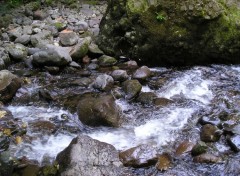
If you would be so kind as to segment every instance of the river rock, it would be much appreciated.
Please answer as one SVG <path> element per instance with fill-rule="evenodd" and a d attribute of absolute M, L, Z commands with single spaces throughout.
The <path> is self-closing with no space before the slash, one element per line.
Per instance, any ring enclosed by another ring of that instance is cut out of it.
<path fill-rule="evenodd" d="M 126 95 L 126 99 L 130 100 L 134 98 L 139 95 L 140 91 L 141 93 L 142 86 L 138 80 L 128 80 L 124 82 L 123 83 L 123 89 Z"/>
<path fill-rule="evenodd" d="M 19 78 L 15 75 L 10 72 L 11 71 L 6 70 L 2 70 L 1 72 L 0 70 L 0 101 L 6 102 L 7 101 L 11 100 L 15 94 L 17 90 L 21 87 L 21 79 Z"/>
<path fill-rule="evenodd" d="M 151 105 L 157 97 L 157 95 L 155 93 L 151 92 L 141 92 L 137 98 L 136 100 L 141 103 L 144 104 Z"/>
<path fill-rule="evenodd" d="M 60 32 L 59 36 L 60 40 L 60 43 L 64 46 L 71 46 L 77 43 L 78 41 L 78 37 L 76 33 L 70 30 L 64 30 Z"/>
<path fill-rule="evenodd" d="M 27 59 L 28 50 L 27 49 L 25 46 L 19 43 L 15 44 L 11 44 L 7 45 L 6 49 L 8 52 L 11 58 L 16 61 L 22 61 Z"/>
<path fill-rule="evenodd" d="M 206 145 L 207 144 L 201 141 L 200 141 L 192 148 L 191 153 L 193 156 L 196 156 L 207 152 L 208 148 L 208 146 Z"/>
<path fill-rule="evenodd" d="M 195 157 L 194 157 L 193 161 L 199 163 L 218 163 L 222 161 L 223 160 L 219 157 L 212 154 L 205 153 L 200 155 L 199 155 Z"/>
<path fill-rule="evenodd" d="M 221 131 L 215 126 L 210 124 L 207 124 L 203 126 L 201 132 L 200 136 L 202 141 L 207 142 L 215 142 L 219 140 L 221 135 Z"/>
<path fill-rule="evenodd" d="M 38 10 L 34 12 L 33 15 L 34 20 L 43 20 L 48 17 L 48 12 L 45 10 Z"/>
<path fill-rule="evenodd" d="M 139 145 L 141 146 L 134 147 L 124 151 L 120 152 L 119 155 L 120 159 L 124 165 L 125 166 L 129 166 L 138 168 L 143 167 L 147 167 L 156 164 L 157 160 L 157 152 L 156 150 L 152 148 L 147 145 Z"/>
<path fill-rule="evenodd" d="M 102 50 L 99 49 L 98 45 L 96 45 L 96 44 L 92 42 L 89 46 L 88 50 L 89 48 L 88 55 L 92 58 L 96 58 L 102 56 L 104 54 Z"/>
<path fill-rule="evenodd" d="M 102 74 L 104 75 L 99 75 L 96 79 L 93 85 L 94 88 L 101 90 L 110 90 L 112 87 L 114 83 L 114 81 L 112 77 L 106 74 Z"/>
<path fill-rule="evenodd" d="M 46 47 L 39 51 L 34 54 L 33 53 L 33 58 L 32 63 L 36 66 L 40 66 L 38 67 L 45 66 L 65 66 L 69 64 L 72 60 L 72 59 L 69 54 L 67 49 L 65 49 L 65 48 L 52 45 L 46 45 Z"/>
<path fill-rule="evenodd" d="M 83 39 L 79 39 L 77 45 L 74 46 L 70 52 L 70 54 L 74 61 L 80 61 L 88 52 L 88 48 L 90 43 L 92 39 L 89 37 L 87 37 Z"/>
<path fill-rule="evenodd" d="M 184 142 L 180 143 L 176 149 L 175 154 L 176 156 L 180 156 L 186 153 L 187 153 L 191 152 L 195 144 L 193 142 L 187 141 L 182 141 Z"/>
<path fill-rule="evenodd" d="M 48 44 L 53 44 L 53 35 L 52 37 L 51 31 L 45 30 L 43 30 L 43 31 L 34 35 L 31 35 L 31 44 L 35 47 L 42 47 Z"/>
<path fill-rule="evenodd" d="M 221 120 L 218 118 L 212 117 L 204 116 L 200 118 L 199 121 L 199 122 L 201 125 L 210 124 L 217 126 L 221 124 Z"/>
<path fill-rule="evenodd" d="M 154 105 L 162 107 L 167 106 L 172 103 L 173 103 L 173 101 L 169 99 L 161 97 L 157 97 L 159 98 L 154 99 Z"/>
<path fill-rule="evenodd" d="M 108 56 L 106 55 L 102 55 L 98 60 L 99 65 L 104 67 L 111 66 L 115 65 L 117 62 L 117 60 L 113 57 Z"/>
<path fill-rule="evenodd" d="M 30 41 L 30 35 L 25 34 L 23 35 L 18 37 L 15 41 L 15 43 L 19 43 L 25 45 L 27 45 Z"/>
<path fill-rule="evenodd" d="M 38 133 L 38 132 L 42 134 L 52 134 L 56 129 L 56 127 L 52 122 L 44 120 L 40 120 L 35 122 L 30 122 L 28 126 L 29 126 L 30 130 L 34 133 Z"/>
<path fill-rule="evenodd" d="M 17 38 L 21 36 L 23 32 L 23 28 L 21 27 L 18 27 L 11 29 L 8 31 L 7 32 L 9 37 L 11 41 L 13 41 Z"/>
<path fill-rule="evenodd" d="M 232 136 L 227 138 L 227 140 L 230 146 L 234 151 L 239 152 L 240 150 L 240 135 L 234 135 Z"/>
<path fill-rule="evenodd" d="M 12 175 L 13 169 L 14 168 L 13 165 L 13 161 L 11 155 L 9 151 L 3 151 L 5 152 L 0 152 L 0 175 L 3 176 L 8 176 Z"/>
<path fill-rule="evenodd" d="M 239 30 L 239 12 L 240 7 L 237 0 L 232 0 L 230 4 L 228 1 L 196 0 L 191 1 L 187 0 L 178 1 L 174 0 L 166 1 L 125 0 L 111 0 L 108 4 L 108 8 L 106 13 L 100 24 L 100 33 L 98 41 L 99 47 L 103 50 L 105 54 L 118 56 L 123 55 L 138 60 L 144 64 L 153 65 L 181 65 L 215 63 L 217 62 L 224 63 L 240 63 L 239 57 L 240 53 L 238 39 L 240 35 Z"/>
<path fill-rule="evenodd" d="M 121 175 L 121 169 L 122 165 L 119 159 L 117 150 L 111 145 L 103 142 L 100 142 L 87 136 L 79 135 L 78 137 L 74 138 L 67 148 L 58 154 L 56 160 L 59 165 L 59 172 L 61 176 L 79 175 L 90 176 L 98 176 L 107 175 L 116 176 Z"/>
<path fill-rule="evenodd" d="M 129 76 L 125 70 L 114 70 L 111 74 L 111 75 L 115 81 L 123 81 L 127 80 Z"/>
<path fill-rule="evenodd" d="M 141 67 L 134 72 L 132 77 L 134 78 L 132 79 L 137 79 L 141 81 L 143 81 L 147 79 L 149 76 L 150 78 L 151 73 L 150 69 L 146 66 L 143 66 Z"/>
<path fill-rule="evenodd" d="M 109 95 L 105 96 L 99 96 L 95 97 L 93 96 L 87 95 L 79 101 L 77 108 L 78 116 L 82 123 L 92 126 L 98 126 L 102 125 L 109 126 L 118 127 L 120 124 L 120 109 L 115 102 L 114 98 L 113 97 Z"/>
<path fill-rule="evenodd" d="M 6 69 L 9 65 L 11 61 L 9 56 L 8 53 L 4 48 L 0 47 L 0 70 Z"/>
<path fill-rule="evenodd" d="M 83 21 L 80 21 L 76 23 L 75 26 L 74 30 L 77 32 L 79 32 L 79 33 L 87 31 L 89 27 L 87 22 Z"/>
<path fill-rule="evenodd" d="M 156 168 L 160 171 L 164 171 L 168 170 L 171 166 L 171 160 L 172 160 L 170 155 L 167 153 L 165 153 L 161 155 L 158 157 L 157 165 L 156 163 Z"/>

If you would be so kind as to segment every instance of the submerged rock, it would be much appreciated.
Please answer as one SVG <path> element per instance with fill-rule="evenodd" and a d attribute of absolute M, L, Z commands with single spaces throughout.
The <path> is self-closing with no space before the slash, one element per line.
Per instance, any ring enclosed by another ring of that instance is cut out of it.
<path fill-rule="evenodd" d="M 147 145 L 139 145 L 141 146 L 134 147 L 124 151 L 120 152 L 119 156 L 120 158 L 120 159 L 124 165 L 125 166 L 129 166 L 138 168 L 143 167 L 147 167 L 156 164 L 157 160 L 157 151 L 149 146 Z"/>
<path fill-rule="evenodd" d="M 219 157 L 212 154 L 205 153 L 200 155 L 199 155 L 195 157 L 194 157 L 193 161 L 199 163 L 218 163 L 222 161 L 223 160 Z"/>
<path fill-rule="evenodd" d="M 156 165 L 156 168 L 161 171 L 165 171 L 169 169 L 171 166 L 171 161 L 172 163 L 171 158 L 171 156 L 169 154 L 165 153 L 163 154 L 158 157 L 158 161 Z"/>
<path fill-rule="evenodd" d="M 120 115 L 121 117 L 120 111 L 120 107 L 117 106 L 114 99 L 111 95 L 103 96 L 97 97 L 99 96 L 94 97 L 94 96 L 87 95 L 79 101 L 77 108 L 78 116 L 82 123 L 92 126 L 97 126 L 104 125 L 108 126 L 117 127 L 120 125 Z"/>
<path fill-rule="evenodd" d="M 215 126 L 210 124 L 207 124 L 203 126 L 202 129 L 200 136 L 202 141 L 207 142 L 215 142 L 219 140 L 222 132 Z"/>
<path fill-rule="evenodd" d="M 122 164 L 119 159 L 117 150 L 111 145 L 103 142 L 100 142 L 87 136 L 79 135 L 78 137 L 74 138 L 67 148 L 62 151 L 58 155 L 56 159 L 59 165 L 59 171 L 62 176 L 77 175 L 91 176 L 96 175 L 96 176 L 107 175 L 116 176 L 121 175 L 121 170 Z"/>
<path fill-rule="evenodd" d="M 187 65 L 191 64 L 222 63 L 240 63 L 239 57 L 240 53 L 239 48 L 240 45 L 239 40 L 240 35 L 239 28 L 239 12 L 240 8 L 238 0 L 232 0 L 230 4 L 228 1 L 213 0 L 191 0 L 193 1 L 185 0 L 180 1 L 172 0 L 166 1 L 160 0 L 156 1 L 132 0 L 110 0 L 108 3 L 108 8 L 106 13 L 100 24 L 100 36 L 98 42 L 99 46 L 106 54 L 119 56 L 124 55 L 149 65 Z"/>

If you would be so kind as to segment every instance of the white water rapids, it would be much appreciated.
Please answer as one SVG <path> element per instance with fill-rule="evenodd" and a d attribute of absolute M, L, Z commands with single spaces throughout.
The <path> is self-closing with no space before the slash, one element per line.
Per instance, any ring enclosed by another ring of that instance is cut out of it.
<path fill-rule="evenodd" d="M 175 98 L 179 96 L 185 99 L 193 101 L 195 103 L 188 105 L 171 105 L 161 108 L 155 109 L 150 113 L 146 113 L 146 120 L 144 119 L 139 123 L 125 124 L 119 128 L 115 128 L 99 127 L 87 132 L 82 132 L 95 139 L 114 145 L 117 149 L 122 150 L 130 148 L 141 144 L 150 143 L 157 146 L 161 146 L 166 145 L 170 142 L 174 141 L 178 136 L 178 134 L 184 127 L 192 117 L 193 113 L 202 108 L 207 107 L 214 97 L 214 93 L 211 89 L 212 86 L 216 86 L 216 81 L 210 77 L 203 76 L 203 72 L 208 72 L 207 67 L 195 67 L 189 70 L 179 71 L 178 76 L 169 79 L 162 87 L 157 90 L 153 90 L 146 86 L 143 87 L 143 92 L 154 92 L 159 97 L 163 97 L 174 100 Z M 54 159 L 59 152 L 69 145 L 69 144 L 76 134 L 66 133 L 62 133 L 60 132 L 54 135 L 44 135 L 39 137 L 39 135 L 28 130 L 28 135 L 35 137 L 30 143 L 23 143 L 13 148 L 16 157 L 26 156 L 30 159 L 37 160 L 41 163 L 46 157 L 49 158 Z M 60 118 L 61 114 L 66 114 L 71 118 L 76 118 L 75 116 L 66 111 L 58 109 L 29 106 L 10 106 L 7 108 L 11 111 L 15 118 L 18 118 L 27 123 L 41 119 L 42 120 L 49 120 L 50 117 L 55 117 Z M 121 99 L 116 101 L 129 121 L 133 121 L 140 114 L 142 109 L 137 104 L 131 103 Z M 234 66 L 236 67 L 227 67 L 230 69 L 240 75 L 240 67 Z M 153 72 L 162 72 L 168 69 L 164 68 L 152 69 Z"/>

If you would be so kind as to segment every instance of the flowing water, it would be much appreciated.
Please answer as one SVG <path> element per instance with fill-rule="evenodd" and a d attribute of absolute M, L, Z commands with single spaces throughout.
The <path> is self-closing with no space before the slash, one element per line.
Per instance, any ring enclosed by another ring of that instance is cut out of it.
<path fill-rule="evenodd" d="M 162 107 L 147 105 L 142 105 L 136 102 L 129 102 L 124 99 L 119 99 L 115 102 L 121 107 L 125 120 L 120 128 L 99 127 L 95 128 L 90 128 L 83 125 L 77 120 L 77 116 L 59 108 L 50 106 L 38 107 L 33 105 L 27 106 L 13 104 L 7 107 L 15 117 L 20 119 L 24 122 L 29 123 L 40 120 L 51 121 L 53 117 L 57 119 L 60 124 L 64 113 L 69 119 L 68 125 L 72 127 L 79 128 L 78 132 L 71 132 L 65 129 L 49 134 L 40 134 L 33 130 L 29 129 L 27 133 L 33 140 L 23 143 L 17 146 L 12 146 L 12 151 L 16 157 L 26 156 L 32 160 L 36 160 L 41 164 L 46 158 L 52 161 L 60 151 L 64 149 L 78 133 L 84 133 L 95 139 L 106 142 L 113 145 L 119 150 L 124 150 L 142 144 L 148 144 L 156 146 L 160 149 L 168 148 L 168 146 L 174 146 L 177 142 L 186 139 L 196 142 L 199 138 L 199 126 L 197 124 L 199 117 L 207 114 L 216 115 L 223 110 L 238 115 L 240 111 L 240 103 L 239 99 L 240 93 L 236 93 L 240 91 L 240 66 L 233 66 L 214 65 L 207 67 L 201 67 L 201 66 L 183 69 L 159 68 L 152 68 L 151 70 L 154 74 L 150 81 L 155 82 L 161 78 L 166 79 L 163 83 L 154 87 L 149 84 L 143 86 L 142 92 L 154 92 L 158 97 L 171 99 L 173 103 Z M 216 146 L 222 153 L 230 148 L 223 143 L 217 143 Z M 35 85 L 27 89 L 34 92 L 39 86 Z"/>

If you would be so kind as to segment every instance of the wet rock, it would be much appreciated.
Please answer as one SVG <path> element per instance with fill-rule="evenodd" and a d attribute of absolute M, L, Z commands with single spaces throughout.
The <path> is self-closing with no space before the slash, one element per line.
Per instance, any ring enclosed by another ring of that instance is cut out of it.
<path fill-rule="evenodd" d="M 39 121 L 29 123 L 29 127 L 30 129 L 33 133 L 37 133 L 52 134 L 52 132 L 54 132 L 56 128 L 56 127 L 52 122 L 43 120 L 39 120 Z"/>
<path fill-rule="evenodd" d="M 74 46 L 70 52 L 70 54 L 74 61 L 80 61 L 88 52 L 88 47 L 91 41 L 91 38 L 89 37 L 87 37 L 83 39 L 79 39 L 77 45 Z"/>
<path fill-rule="evenodd" d="M 59 67 L 50 66 L 46 66 L 44 67 L 49 73 L 54 75 L 59 73 L 60 69 Z"/>
<path fill-rule="evenodd" d="M 93 81 L 89 78 L 81 78 L 77 79 L 70 83 L 70 85 L 75 86 L 88 87 Z"/>
<path fill-rule="evenodd" d="M 11 58 L 16 61 L 22 61 L 27 59 L 28 50 L 27 49 L 25 46 L 19 43 L 15 44 L 11 44 L 7 45 L 6 49 L 8 52 Z"/>
<path fill-rule="evenodd" d="M 32 164 L 28 164 L 27 166 L 23 168 L 21 172 L 22 172 L 22 175 L 30 176 L 37 175 L 39 171 L 40 167 L 37 165 Z"/>
<path fill-rule="evenodd" d="M 111 89 L 114 83 L 114 81 L 112 77 L 106 74 L 102 74 L 104 75 L 99 75 L 96 79 L 93 85 L 93 87 L 100 90 L 104 90 L 106 91 Z"/>
<path fill-rule="evenodd" d="M 159 78 L 156 80 L 150 80 L 149 83 L 149 87 L 152 89 L 158 89 L 162 87 L 167 81 L 167 78 Z"/>
<path fill-rule="evenodd" d="M 107 175 L 116 176 L 121 175 L 121 167 L 122 165 L 119 159 L 117 150 L 111 145 L 106 143 L 100 142 L 89 137 L 82 135 L 77 136 L 79 137 L 74 138 L 67 148 L 62 151 L 58 155 L 56 159 L 59 164 L 59 172 L 62 176 L 73 175 L 82 175 L 86 176 L 101 175 Z"/>
<path fill-rule="evenodd" d="M 43 20 L 48 17 L 48 15 L 47 11 L 43 10 L 38 10 L 34 12 L 33 15 L 34 20 Z"/>
<path fill-rule="evenodd" d="M 9 65 L 11 61 L 9 56 L 8 53 L 4 48 L 0 47 L 0 70 L 6 69 Z"/>
<path fill-rule="evenodd" d="M 138 168 L 142 167 L 146 167 L 151 166 L 155 164 L 156 164 L 157 160 L 157 151 L 154 149 L 147 145 L 139 145 L 141 146 L 134 147 L 124 151 L 120 152 L 119 155 L 120 159 L 124 165 L 125 166 L 129 166 Z"/>
<path fill-rule="evenodd" d="M 111 74 L 111 75 L 115 81 L 123 81 L 127 80 L 129 76 L 125 70 L 114 70 Z"/>
<path fill-rule="evenodd" d="M 191 154 L 194 156 L 196 156 L 207 152 L 208 148 L 208 146 L 206 145 L 207 144 L 201 141 L 199 141 L 192 149 Z"/>
<path fill-rule="evenodd" d="M 71 46 L 77 43 L 78 41 L 78 37 L 76 33 L 72 31 L 68 30 L 64 30 L 62 31 L 61 31 L 59 35 L 60 41 L 60 43 L 64 46 Z"/>
<path fill-rule="evenodd" d="M 48 44 L 53 44 L 53 37 L 50 31 L 44 30 L 42 32 L 34 35 L 31 35 L 31 44 L 35 47 L 43 47 L 47 45 Z"/>
<path fill-rule="evenodd" d="M 66 49 L 62 47 L 58 47 L 53 45 L 48 45 L 40 51 L 33 54 L 33 59 L 32 61 L 34 65 L 39 67 L 44 66 L 65 66 L 69 64 L 72 60 L 72 59 L 69 54 L 67 50 Z"/>
<path fill-rule="evenodd" d="M 197 163 L 218 163 L 222 161 L 222 160 L 221 158 L 216 156 L 212 154 L 205 153 L 200 155 L 199 155 L 195 157 L 194 157 L 193 161 Z"/>
<path fill-rule="evenodd" d="M 5 152 L 0 152 L 0 175 L 3 176 L 8 176 L 12 175 L 13 169 L 13 162 L 11 158 L 10 152 L 8 151 L 3 151 Z"/>
<path fill-rule="evenodd" d="M 124 82 L 123 83 L 123 89 L 126 95 L 126 99 L 130 100 L 134 98 L 139 95 L 140 91 L 141 93 L 142 86 L 139 82 L 138 80 L 128 80 Z"/>
<path fill-rule="evenodd" d="M 15 43 L 19 43 L 25 45 L 27 45 L 30 41 L 30 35 L 25 34 L 23 35 L 18 37 L 15 41 Z"/>
<path fill-rule="evenodd" d="M 50 91 L 49 91 L 46 89 L 40 89 L 38 93 L 39 93 L 39 98 L 44 100 L 48 102 L 52 101 L 53 100 L 54 100 L 53 96 L 51 95 Z"/>
<path fill-rule="evenodd" d="M 134 69 L 138 68 L 138 65 L 136 61 L 134 61 L 130 60 L 132 61 L 128 61 L 124 63 L 123 64 L 126 69 Z"/>
<path fill-rule="evenodd" d="M 160 107 L 168 106 L 168 105 L 173 103 L 173 101 L 169 99 L 165 98 L 158 98 L 154 99 L 154 104 L 157 106 L 162 106 Z"/>
<path fill-rule="evenodd" d="M 168 170 L 171 166 L 171 156 L 169 154 L 165 153 L 163 154 L 158 157 L 158 161 L 156 165 L 156 168 L 160 171 L 164 171 Z"/>
<path fill-rule="evenodd" d="M 21 79 L 17 77 L 17 76 L 6 70 L 2 70 L 1 72 L 0 70 L 0 101 L 4 102 L 8 101 L 12 99 L 16 92 L 21 86 Z"/>
<path fill-rule="evenodd" d="M 106 55 L 102 55 L 98 60 L 98 63 L 99 65 L 104 67 L 111 66 L 115 65 L 117 62 L 118 61 L 114 58 Z"/>
<path fill-rule="evenodd" d="M 141 81 L 143 81 L 147 79 L 147 78 L 151 76 L 151 72 L 149 68 L 147 66 L 143 66 L 141 67 L 134 72 L 133 75 L 133 79 L 137 79 Z"/>
<path fill-rule="evenodd" d="M 219 140 L 222 133 L 216 126 L 209 124 L 207 124 L 203 126 L 201 132 L 200 136 L 202 141 L 207 142 L 215 142 Z"/>
<path fill-rule="evenodd" d="M 10 144 L 10 140 L 9 137 L 1 135 L 0 138 L 0 153 L 7 150 L 8 149 Z"/>
<path fill-rule="evenodd" d="M 240 135 L 234 135 L 232 136 L 227 138 L 228 143 L 233 150 L 237 152 L 239 152 L 240 150 Z"/>
<path fill-rule="evenodd" d="M 110 95 L 106 96 L 95 97 L 93 96 L 87 95 L 79 101 L 77 108 L 78 116 L 82 123 L 92 126 L 98 126 L 102 125 L 109 126 L 118 127 L 120 124 L 120 109 L 115 102 L 114 98 Z"/>
<path fill-rule="evenodd" d="M 148 105 L 152 104 L 157 97 L 157 95 L 155 93 L 151 92 L 141 92 L 137 98 L 136 100 L 141 103 L 144 104 L 148 104 Z"/>
<path fill-rule="evenodd" d="M 185 141 L 181 143 L 180 143 L 178 147 L 176 149 L 175 154 L 176 156 L 180 156 L 186 153 L 187 153 L 191 152 L 195 144 L 193 142 Z"/>
<path fill-rule="evenodd" d="M 209 124 L 217 126 L 221 124 L 221 120 L 218 118 L 210 117 L 206 116 L 204 116 L 199 119 L 199 123 L 202 125 Z"/>
<path fill-rule="evenodd" d="M 74 61 L 73 61 L 68 65 L 74 68 L 76 68 L 80 69 L 81 67 L 79 64 Z"/>

